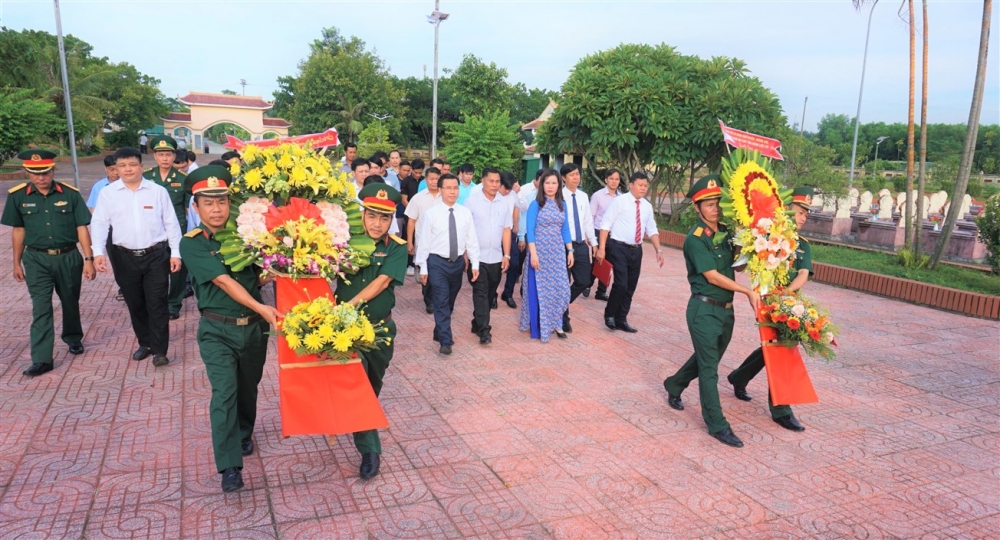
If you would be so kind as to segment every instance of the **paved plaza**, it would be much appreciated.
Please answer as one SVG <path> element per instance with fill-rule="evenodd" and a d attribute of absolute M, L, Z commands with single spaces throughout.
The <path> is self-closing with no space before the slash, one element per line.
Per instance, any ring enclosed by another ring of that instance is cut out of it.
<path fill-rule="evenodd" d="M 669 409 L 662 383 L 693 351 L 683 316 L 688 295 L 681 252 L 667 248 L 665 268 L 658 269 L 649 245 L 630 321 L 641 333 L 631 335 L 603 328 L 602 302 L 582 297 L 572 305 L 573 329 L 568 339 L 542 344 L 517 331 L 517 312 L 502 304 L 494 313 L 492 345 L 483 347 L 469 330 L 472 310 L 469 285 L 465 283 L 456 306 L 454 355 L 442 358 L 431 340 L 432 316 L 426 314 L 412 277 L 398 292 L 396 356 L 387 374 L 381 400 L 392 427 L 383 432 L 382 474 L 369 482 L 358 479 L 359 457 L 348 435 L 330 445 L 324 437 L 281 438 L 274 339 L 261 385 L 255 454 L 246 459 L 244 490 L 222 495 L 213 462 L 208 411 L 210 391 L 195 339 L 198 316 L 194 299 L 187 299 L 180 319 L 171 323 L 170 365 L 161 368 L 128 359 L 135 346 L 124 303 L 114 300 L 116 288 L 109 274 L 84 284 L 81 298 L 87 353 L 73 358 L 57 340 L 54 372 L 30 380 L 20 374 L 30 363 L 27 336 L 32 313 L 25 285 L 12 280 L 9 261 L 10 227 L 0 227 L 0 314 L 0 538 L 716 538 L 997 538 L 1000 518 L 1000 325 L 814 283 L 806 290 L 830 309 L 843 329 L 836 361 L 806 359 L 821 402 L 793 408 L 807 431 L 793 434 L 770 421 L 765 375 L 750 383 L 751 403 L 736 400 L 723 377 L 760 343 L 746 301 L 737 297 L 735 336 L 720 368 L 722 407 L 746 448 L 730 449 L 708 436 L 701 417 L 696 383 L 685 392 L 686 411 Z M 86 166 L 85 195 L 99 167 Z"/>

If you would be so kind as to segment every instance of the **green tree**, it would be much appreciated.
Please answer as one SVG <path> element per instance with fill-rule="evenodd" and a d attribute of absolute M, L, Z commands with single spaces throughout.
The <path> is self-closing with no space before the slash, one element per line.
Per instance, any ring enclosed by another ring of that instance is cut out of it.
<path fill-rule="evenodd" d="M 113 147 L 129 146 L 134 145 L 140 131 L 158 123 L 158 119 L 169 113 L 169 107 L 158 88 L 159 80 L 142 74 L 133 66 L 124 62 L 116 66 L 117 75 L 104 89 L 105 95 L 115 106 L 105 117 L 107 125 L 114 127 L 111 133 L 105 134 L 105 140 Z"/>
<path fill-rule="evenodd" d="M 541 129 L 536 144 L 541 151 L 548 153 L 581 153 L 588 157 L 591 174 L 595 173 L 594 167 L 614 166 L 624 171 L 623 176 L 642 169 L 651 175 L 650 195 L 657 209 L 665 196 L 684 192 L 702 167 L 716 168 L 726 149 L 718 124 L 718 118 L 734 127 L 765 135 L 774 133 L 787 125 L 777 97 L 748 72 L 744 63 L 737 59 L 718 57 L 707 60 L 680 54 L 672 47 L 626 44 L 585 57 L 577 64 L 562 89 L 558 108 Z M 673 220 L 677 218 L 680 200 L 669 196 Z"/>
<path fill-rule="evenodd" d="M 831 195 L 837 197 L 845 195 L 847 191 L 847 175 L 842 172 L 833 169 L 832 164 L 836 156 L 832 149 L 814 143 L 803 137 L 789 133 L 782 138 L 782 153 L 785 158 L 784 165 L 776 164 L 774 168 L 782 184 L 787 187 L 811 186 L 822 192 L 826 196 Z"/>
<path fill-rule="evenodd" d="M 362 157 L 369 157 L 380 151 L 387 153 L 396 147 L 390 140 L 388 128 L 378 121 L 372 121 L 359 133 L 357 141 L 358 145 L 358 155 Z"/>
<path fill-rule="evenodd" d="M 339 111 L 339 122 L 334 126 L 339 132 L 343 134 L 343 139 L 348 142 L 354 142 L 358 135 L 365 128 L 360 121 L 365 103 L 363 101 L 355 102 L 346 97 L 341 97 L 340 101 L 343 109 Z"/>
<path fill-rule="evenodd" d="M 528 90 L 523 83 L 517 83 L 514 87 L 513 104 L 511 110 L 511 116 L 512 120 L 520 124 L 526 123 L 536 119 L 548 104 L 550 100 L 558 100 L 559 92 L 535 88 Z"/>
<path fill-rule="evenodd" d="M 290 118 L 294 104 L 294 96 L 292 87 L 296 78 L 289 76 L 283 76 L 277 78 L 278 89 L 272 93 L 274 99 L 272 108 L 265 112 L 268 117 Z"/>
<path fill-rule="evenodd" d="M 393 139 L 408 146 L 415 146 L 426 148 L 430 148 L 432 137 L 432 105 L 433 101 L 432 79 L 410 77 L 405 79 L 397 79 L 395 84 L 405 92 L 405 100 L 407 112 L 398 132 L 393 132 Z M 446 123 L 459 121 L 460 117 L 456 102 L 452 94 L 452 86 L 451 79 L 447 77 L 440 77 L 438 88 L 438 140 L 444 139 L 444 127 Z"/>
<path fill-rule="evenodd" d="M 356 37 L 344 38 L 335 27 L 323 30 L 322 38 L 313 42 L 310 56 L 300 64 L 299 74 L 291 85 L 291 95 L 294 101 L 289 118 L 298 133 L 320 132 L 342 121 L 340 114 L 343 109 L 342 98 L 354 103 L 364 102 L 366 110 L 375 113 L 393 115 L 387 122 L 391 131 L 396 130 L 406 112 L 404 92 L 395 86 L 382 60 L 372 52 L 366 50 L 365 43 Z"/>
<path fill-rule="evenodd" d="M 514 171 L 519 169 L 521 160 L 524 154 L 524 147 L 516 125 L 511 125 L 509 114 L 505 111 L 494 111 L 482 116 L 466 116 L 465 121 L 448 123 L 446 127 L 446 138 L 443 153 L 451 163 L 471 163 L 479 172 L 485 167 L 494 167 L 498 169 Z"/>
<path fill-rule="evenodd" d="M 33 98 L 33 92 L 29 89 L 16 90 L 8 89 L 0 89 L 0 166 L 32 143 L 37 143 L 40 139 L 51 136 L 61 129 L 65 131 L 65 123 L 58 116 L 54 105 L 50 102 Z"/>
<path fill-rule="evenodd" d="M 238 93 L 232 90 L 226 89 L 225 89 L 221 91 L 221 94 L 226 95 L 230 95 L 234 96 L 239 95 Z"/>
<path fill-rule="evenodd" d="M 508 72 L 491 61 L 488 65 L 474 55 L 468 53 L 450 77 L 450 84 L 455 102 L 461 116 L 484 116 L 491 112 L 503 111 L 509 115 L 514 103 L 515 90 L 507 81 Z"/>

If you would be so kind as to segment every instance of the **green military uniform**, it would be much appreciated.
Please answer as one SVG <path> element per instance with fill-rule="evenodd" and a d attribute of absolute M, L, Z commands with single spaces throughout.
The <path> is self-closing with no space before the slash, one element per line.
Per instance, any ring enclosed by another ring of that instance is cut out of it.
<path fill-rule="evenodd" d="M 254 429 L 258 391 L 266 356 L 269 325 L 261 316 L 232 298 L 211 280 L 223 275 L 229 275 L 257 301 L 262 302 L 257 278 L 258 269 L 250 266 L 237 273 L 224 264 L 220 250 L 221 244 L 208 229 L 197 228 L 184 235 L 180 244 L 181 255 L 191 274 L 201 315 L 197 335 L 199 349 L 212 389 L 210 416 L 214 454 L 217 470 L 221 472 L 229 468 L 243 466 L 242 441 L 249 441 Z M 213 178 L 227 182 L 232 179 L 225 167 L 205 166 L 193 172 L 185 183 L 198 194 L 198 184 Z M 227 184 L 217 185 L 213 188 L 223 190 Z"/>
<path fill-rule="evenodd" d="M 734 325 L 734 313 L 732 307 L 733 293 L 709 283 L 703 273 L 713 270 L 730 279 L 736 278 L 733 266 L 734 254 L 728 235 L 724 241 L 716 242 L 715 237 L 728 231 L 720 222 L 718 231 L 713 232 L 701 219 L 688 233 L 683 246 L 683 253 L 692 295 L 688 303 L 686 312 L 687 324 L 694 348 L 694 353 L 676 373 L 664 381 L 665 388 L 670 395 L 678 397 L 694 378 L 698 378 L 702 414 L 710 433 L 716 434 L 730 427 L 722 411 L 718 390 L 718 365 L 730 342 Z M 713 175 L 699 180 L 692 188 L 689 197 L 695 202 L 721 197 L 721 187 Z"/>
<path fill-rule="evenodd" d="M 403 284 L 407 263 L 407 253 L 406 242 L 397 236 L 387 234 L 381 238 L 375 240 L 376 247 L 371 257 L 370 265 L 360 270 L 347 281 L 338 277 L 335 295 L 338 302 L 348 302 L 379 276 L 388 276 L 391 280 L 387 288 L 362 306 L 362 310 L 374 324 L 383 320 L 391 342 L 379 345 L 376 350 L 360 352 L 359 356 L 376 396 L 380 394 L 384 375 L 393 356 L 397 328 L 391 317 L 391 311 L 395 304 L 394 288 Z M 364 187 L 358 195 L 366 209 L 382 212 L 387 209 L 390 216 L 395 212 L 395 205 L 401 200 L 396 190 L 390 186 L 378 183 Z M 377 429 L 354 433 L 355 446 L 361 454 L 370 453 L 381 454 L 382 449 Z"/>
<path fill-rule="evenodd" d="M 187 230 L 187 211 L 190 204 L 190 197 L 185 190 L 186 173 L 172 166 L 166 177 L 161 176 L 158 165 L 147 169 L 143 172 L 143 177 L 165 188 L 169 195 L 182 232 Z M 168 311 L 173 314 L 180 311 L 186 287 L 187 273 L 186 267 L 182 264 L 180 271 L 171 274 L 170 279 L 168 305 Z M 177 147 L 176 141 L 172 137 L 166 136 L 157 136 L 150 139 L 150 147 L 154 153 L 161 151 L 175 152 Z"/>
<path fill-rule="evenodd" d="M 745 388 L 749 383 L 765 366 L 762 348 L 758 348 L 749 355 L 741 365 L 728 376 L 728 380 L 737 388 Z M 811 258 L 811 248 L 808 242 L 804 237 L 800 236 L 796 251 L 796 257 L 793 263 L 793 276 L 798 274 L 802 270 L 807 270 L 810 277 L 814 274 Z M 769 392 L 768 404 L 772 419 L 776 420 L 793 414 L 791 407 L 787 405 L 776 406 L 772 403 Z M 800 204 L 806 204 L 807 210 L 814 190 L 808 187 L 804 187 L 793 190 L 793 201 Z M 798 202 L 797 197 L 808 197 L 808 202 Z"/>
<path fill-rule="evenodd" d="M 83 338 L 79 307 L 84 260 L 76 246 L 78 242 L 78 227 L 89 225 L 91 216 L 83 198 L 74 187 L 53 180 L 48 194 L 42 194 L 32 183 L 23 183 L 10 189 L 0 220 L 0 224 L 24 229 L 24 250 L 21 256 L 25 279 L 32 302 L 33 319 L 30 329 L 31 363 L 53 365 L 54 329 L 52 295 L 53 289 L 61 301 L 63 320 L 61 339 L 69 345 L 79 344 Z M 53 169 L 55 154 L 41 150 L 29 150 L 18 155 L 24 162 L 25 170 L 41 174 Z"/>

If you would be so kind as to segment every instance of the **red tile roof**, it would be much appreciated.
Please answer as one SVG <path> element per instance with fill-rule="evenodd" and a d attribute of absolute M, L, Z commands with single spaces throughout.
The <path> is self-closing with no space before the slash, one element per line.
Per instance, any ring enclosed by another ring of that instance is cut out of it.
<path fill-rule="evenodd" d="M 280 118 L 269 118 L 265 117 L 263 120 L 263 125 L 266 127 L 290 127 L 291 125 L 287 120 Z"/>
<path fill-rule="evenodd" d="M 170 112 L 167 116 L 162 118 L 164 120 L 178 122 L 191 122 L 191 113 Z"/>
<path fill-rule="evenodd" d="M 258 96 L 238 96 L 219 94 L 192 92 L 185 96 L 178 99 L 179 101 L 187 105 L 199 105 L 248 108 L 269 109 L 273 106 Z"/>

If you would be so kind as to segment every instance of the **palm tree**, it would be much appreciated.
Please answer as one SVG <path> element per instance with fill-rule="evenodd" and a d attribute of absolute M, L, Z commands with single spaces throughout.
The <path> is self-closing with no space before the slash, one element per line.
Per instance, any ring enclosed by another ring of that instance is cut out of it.
<path fill-rule="evenodd" d="M 923 27 L 922 44 L 921 114 L 919 161 L 917 195 L 916 201 L 918 210 L 914 225 L 913 242 L 913 251 L 918 255 L 917 261 L 922 251 L 922 244 L 921 240 L 923 223 L 922 206 L 926 181 L 927 126 L 928 76 L 928 37 L 927 0 L 922 0 L 922 23 Z"/>
<path fill-rule="evenodd" d="M 114 109 L 115 105 L 108 100 L 98 97 L 104 89 L 118 75 L 118 71 L 114 66 L 99 67 L 83 65 L 78 55 L 66 55 L 71 105 L 76 118 L 93 123 L 95 132 L 103 126 L 105 116 Z M 42 98 L 55 104 L 61 116 L 65 119 L 66 113 L 58 50 L 54 47 L 47 47 L 44 51 L 43 77 L 47 87 L 40 92 Z M 88 137 L 94 133 L 83 134 Z M 61 143 L 65 144 L 60 135 Z"/>
<path fill-rule="evenodd" d="M 943 230 L 929 265 L 930 270 L 935 268 L 938 263 L 949 240 L 956 222 L 962 216 L 958 215 L 960 207 L 959 200 L 966 192 L 970 174 L 978 131 L 982 105 L 986 74 L 988 45 L 992 10 L 992 0 L 984 0 L 984 5 L 976 75 L 970 112 L 958 175 L 951 199 L 952 203 L 946 217 Z"/>
<path fill-rule="evenodd" d="M 908 8 L 909 43 L 909 94 L 908 111 L 907 144 L 906 188 L 904 208 L 904 245 L 909 249 L 913 250 L 912 238 L 913 214 L 911 210 L 914 206 L 913 195 L 914 163 L 914 143 L 915 85 L 915 23 L 913 13 L 913 0 L 905 0 Z M 901 5 L 899 14 L 902 18 L 903 5 Z"/>
<path fill-rule="evenodd" d="M 361 116 L 364 105 L 364 101 L 352 102 L 354 101 L 341 95 L 340 100 L 344 109 L 338 112 L 341 121 L 334 126 L 339 132 L 343 134 L 347 142 L 354 142 L 358 134 L 363 130 L 363 126 L 359 119 Z"/>

